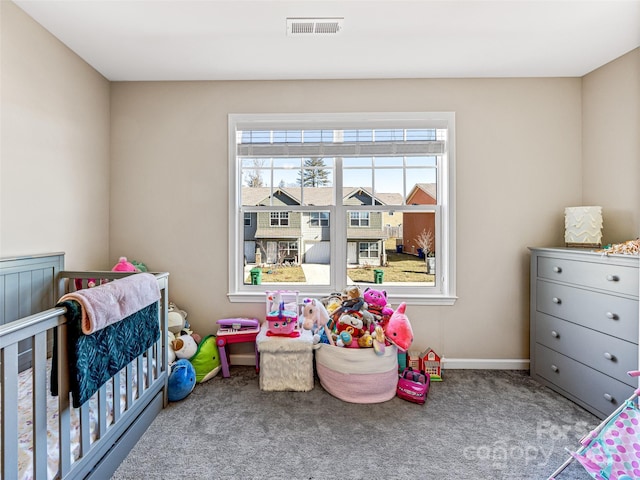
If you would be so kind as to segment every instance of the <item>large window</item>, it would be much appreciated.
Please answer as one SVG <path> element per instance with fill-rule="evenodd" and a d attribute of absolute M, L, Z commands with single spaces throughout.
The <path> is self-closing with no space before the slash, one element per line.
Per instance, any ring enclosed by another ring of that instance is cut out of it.
<path fill-rule="evenodd" d="M 455 298 L 454 163 L 454 113 L 369 113 L 365 114 L 241 114 L 229 116 L 230 188 L 229 238 L 230 250 L 229 294 L 232 301 L 263 300 L 264 291 L 271 289 L 295 289 L 308 296 L 338 291 L 353 283 L 385 289 L 392 303 L 403 301 L 417 303 L 452 304 Z M 253 269 L 261 269 L 261 276 L 251 274 Z"/>

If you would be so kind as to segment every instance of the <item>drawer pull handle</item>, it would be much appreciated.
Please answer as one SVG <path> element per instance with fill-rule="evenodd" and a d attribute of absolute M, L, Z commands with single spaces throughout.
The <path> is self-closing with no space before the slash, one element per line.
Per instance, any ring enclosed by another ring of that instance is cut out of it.
<path fill-rule="evenodd" d="M 554 266 L 553 268 L 553 272 L 557 273 L 561 273 L 562 272 L 562 268 L 558 266 Z"/>
<path fill-rule="evenodd" d="M 615 282 L 619 281 L 619 277 L 616 275 L 607 275 L 606 279 L 609 281 Z"/>
<path fill-rule="evenodd" d="M 606 400 L 610 402 L 613 402 L 614 400 L 613 396 L 607 393 L 606 393 L 603 395 Z"/>
<path fill-rule="evenodd" d="M 557 338 L 561 337 L 560 336 L 557 331 L 553 330 L 551 332 L 552 337 Z"/>
<path fill-rule="evenodd" d="M 606 352 L 603 354 L 605 359 L 613 361 L 617 360 L 616 359 L 616 357 L 610 353 L 608 352 Z"/>
<path fill-rule="evenodd" d="M 606 315 L 606 317 L 610 319 L 617 320 L 619 319 L 619 316 L 616 314 L 612 312 L 607 312 Z"/>
<path fill-rule="evenodd" d="M 557 297 L 553 297 L 552 300 L 553 303 L 557 304 L 561 304 L 561 299 Z"/>
<path fill-rule="evenodd" d="M 552 364 L 551 367 L 552 371 L 557 372 L 559 371 L 559 368 L 555 365 Z"/>

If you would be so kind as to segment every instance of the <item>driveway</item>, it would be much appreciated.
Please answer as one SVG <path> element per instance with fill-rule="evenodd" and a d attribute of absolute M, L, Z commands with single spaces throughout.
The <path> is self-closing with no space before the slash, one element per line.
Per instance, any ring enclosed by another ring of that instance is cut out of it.
<path fill-rule="evenodd" d="M 330 285 L 330 266 L 327 264 L 318 264 L 302 263 L 301 266 L 305 275 L 306 279 L 306 284 L 321 285 Z"/>

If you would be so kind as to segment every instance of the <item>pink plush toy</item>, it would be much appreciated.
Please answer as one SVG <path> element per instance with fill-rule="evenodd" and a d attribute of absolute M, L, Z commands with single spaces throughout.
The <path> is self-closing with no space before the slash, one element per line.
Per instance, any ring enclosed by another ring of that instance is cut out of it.
<path fill-rule="evenodd" d="M 128 262 L 126 257 L 120 257 L 118 262 L 112 269 L 112 271 L 117 272 L 134 272 L 138 271 L 137 269 L 132 263 Z"/>
<path fill-rule="evenodd" d="M 407 352 L 413 341 L 413 334 L 411 325 L 408 318 L 405 314 L 406 305 L 403 301 L 391 316 L 385 331 L 385 335 L 388 341 L 397 346 L 401 352 Z"/>
<path fill-rule="evenodd" d="M 363 298 L 367 306 L 367 310 L 373 315 L 375 323 L 385 326 L 389 318 L 393 313 L 393 309 L 388 306 L 387 300 L 386 291 L 382 290 L 378 290 L 367 287 L 363 294 Z M 371 331 L 374 331 L 375 325 L 371 324 Z"/>

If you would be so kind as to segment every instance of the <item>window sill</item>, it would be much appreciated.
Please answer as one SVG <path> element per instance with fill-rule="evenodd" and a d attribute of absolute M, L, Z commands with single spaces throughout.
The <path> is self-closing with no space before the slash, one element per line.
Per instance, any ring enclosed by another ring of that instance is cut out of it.
<path fill-rule="evenodd" d="M 458 297 L 456 296 L 444 296 L 440 295 L 436 296 L 416 295 L 393 295 L 390 302 L 392 306 L 404 302 L 408 305 L 423 305 L 446 306 L 450 306 L 454 305 Z M 264 303 L 265 299 L 265 294 L 263 290 L 260 292 L 242 292 L 228 293 L 227 296 L 231 303 Z M 309 293 L 301 296 L 302 299 L 308 296 L 314 298 L 320 298 L 326 296 L 326 293 Z"/>

